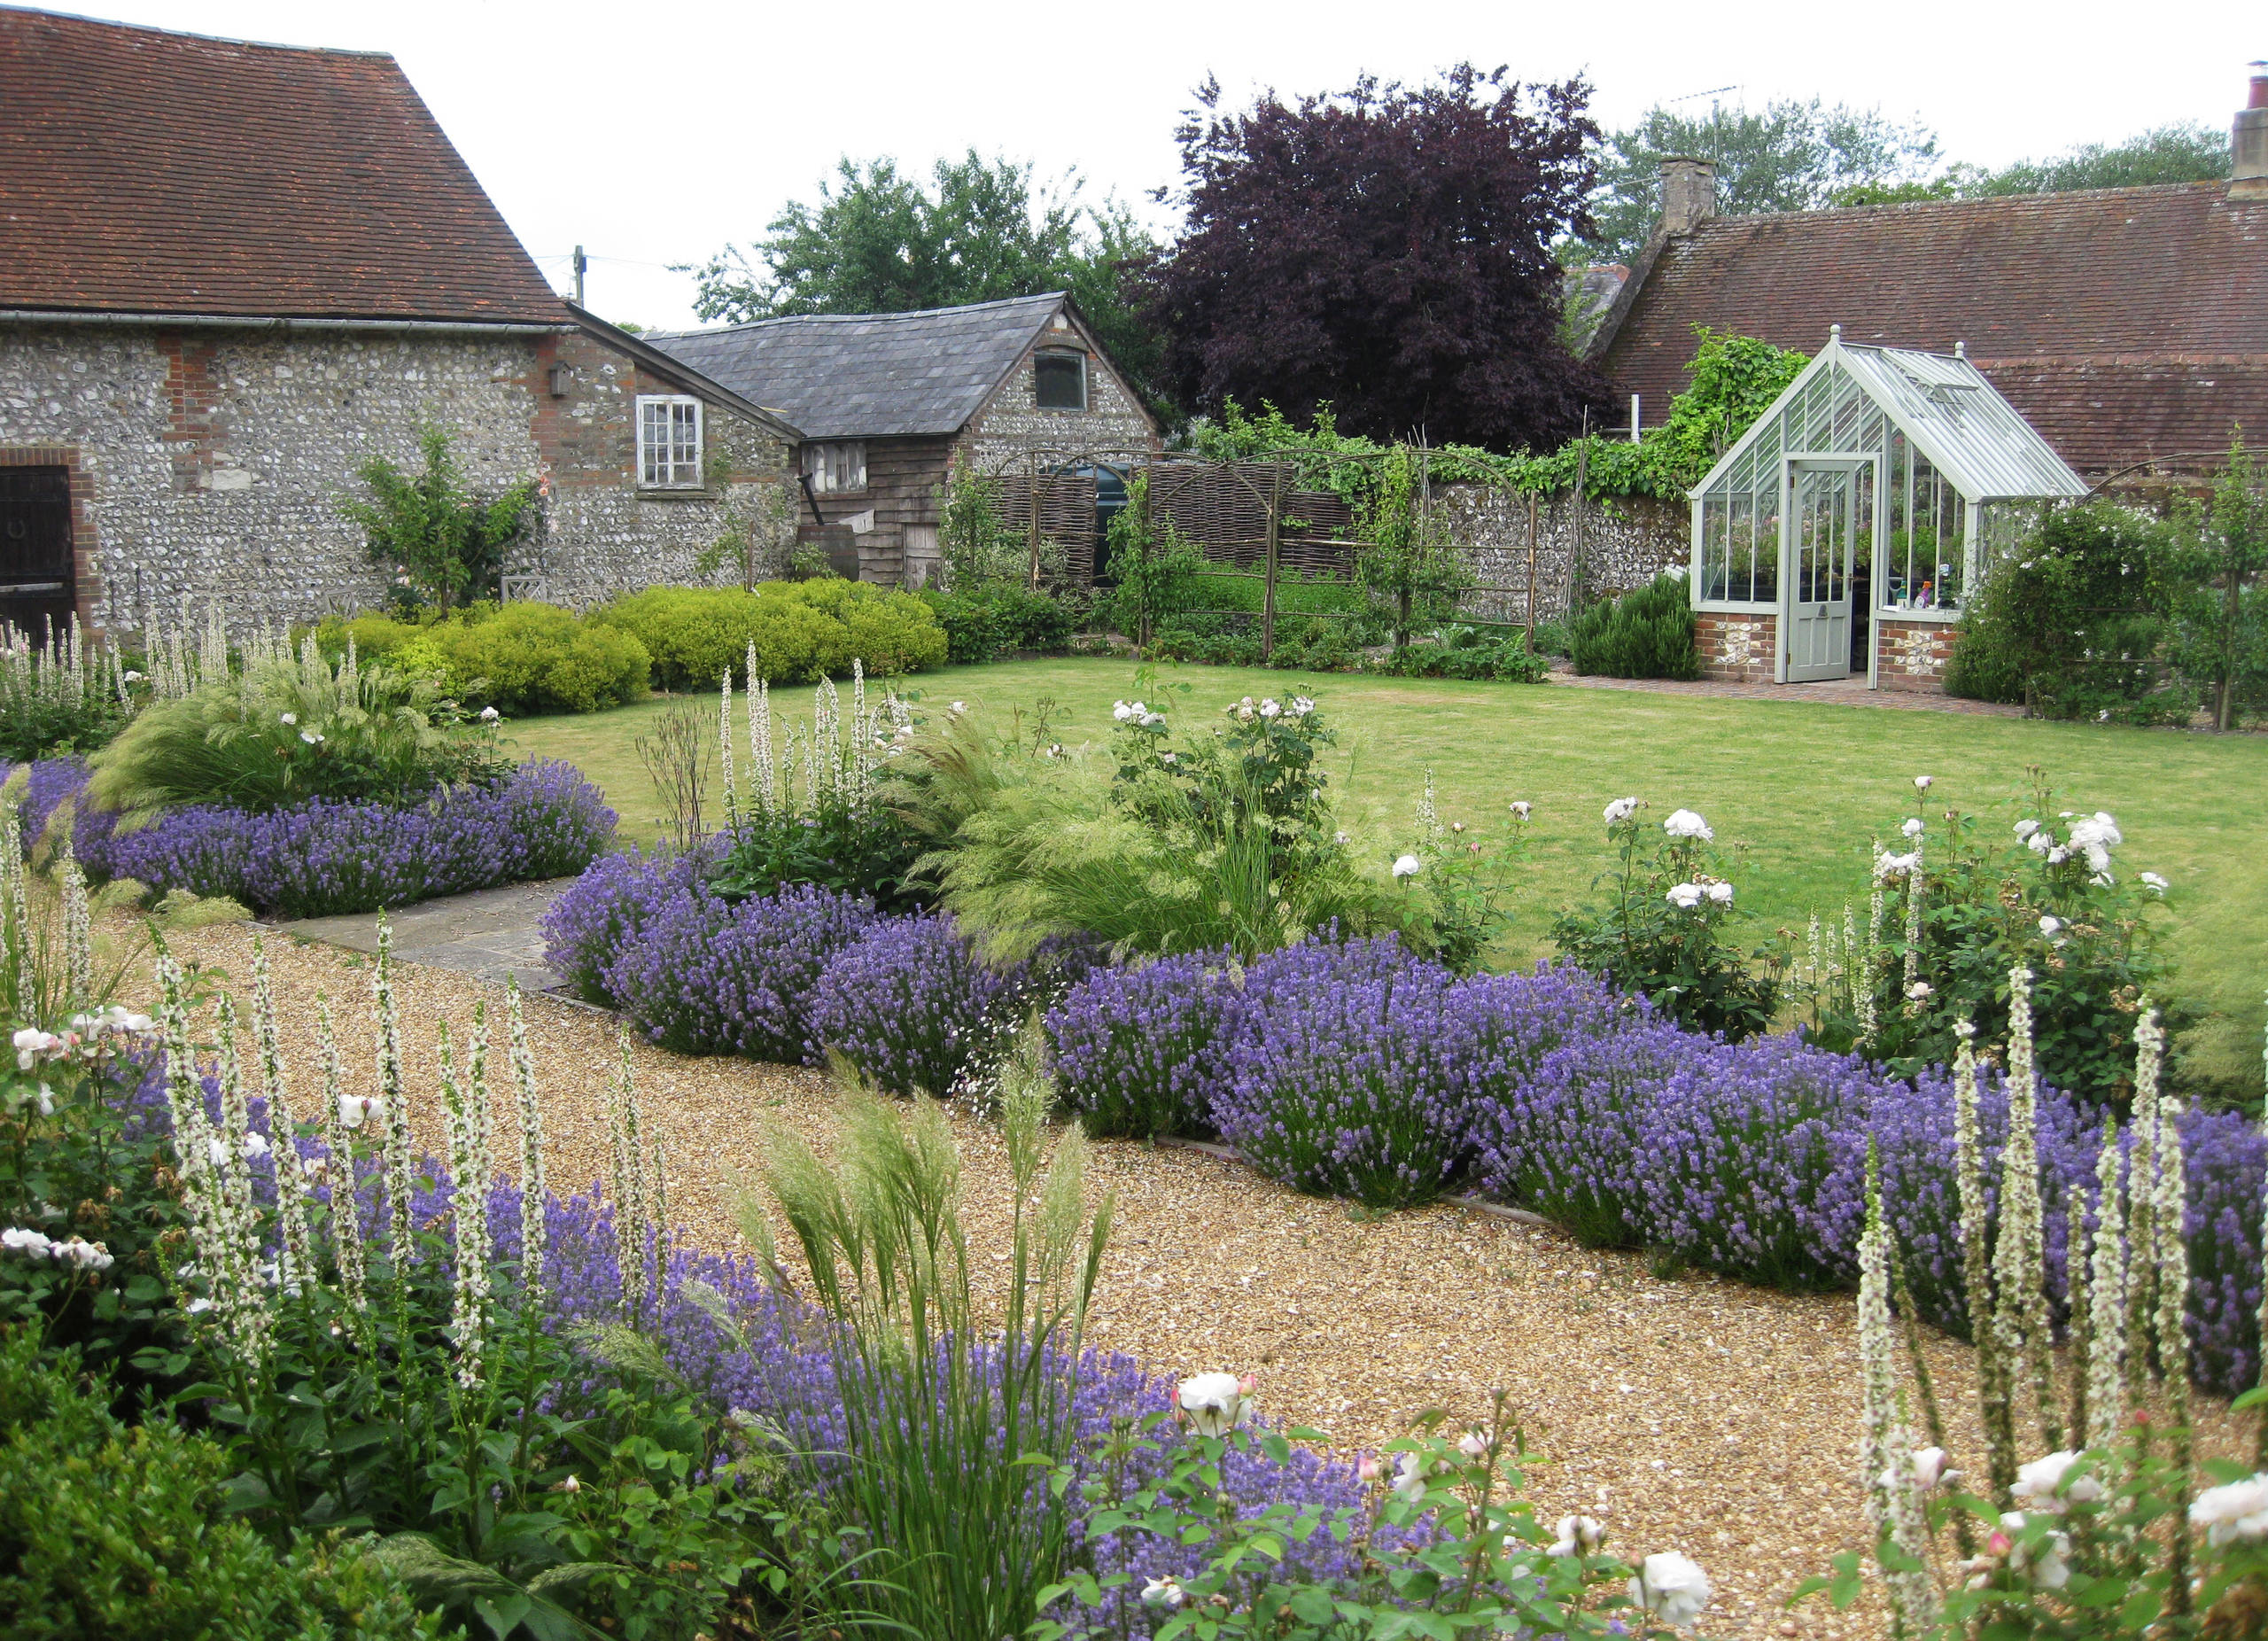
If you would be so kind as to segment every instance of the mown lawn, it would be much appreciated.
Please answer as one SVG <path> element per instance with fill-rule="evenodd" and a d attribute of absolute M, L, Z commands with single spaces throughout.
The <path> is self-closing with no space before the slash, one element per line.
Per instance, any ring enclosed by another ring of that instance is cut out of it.
<path fill-rule="evenodd" d="M 1544 954 L 1552 914 L 1583 899 L 1605 859 L 1600 810 L 1612 797 L 1635 792 L 1663 815 L 1679 805 L 1698 809 L 1743 856 L 1736 875 L 1759 937 L 1865 897 L 1873 837 L 1891 836 L 1911 805 L 1913 774 L 1932 774 L 1931 805 L 1998 811 L 2028 794 L 2036 766 L 2063 808 L 2112 811 L 2124 830 L 2126 870 L 2156 869 L 2171 880 L 2169 923 L 2183 988 L 2214 1012 L 2192 1039 L 2190 1067 L 2199 1076 L 2259 1092 L 2268 953 L 2268 739 L 1863 708 L 1825 703 L 1709 699 L 1631 691 L 1330 675 L 1311 681 L 1278 672 L 1167 665 L 1139 687 L 1153 706 L 1164 698 L 1192 728 L 1241 695 L 1312 694 L 1341 735 L 1332 774 L 1352 830 L 1385 859 L 1412 840 L 1414 806 L 1430 769 L 1443 818 L 1494 827 L 1512 798 L 1536 805 L 1506 960 Z M 1127 661 L 1062 659 L 946 670 L 914 681 L 927 707 L 963 699 L 998 723 L 1052 699 L 1054 738 L 1074 744 L 1107 739 L 1113 701 L 1138 692 Z M 524 720 L 510 731 L 520 751 L 577 762 L 622 812 L 625 840 L 650 840 L 661 809 L 632 740 L 669 702 L 652 701 L 603 715 Z M 808 691 L 779 691 L 781 710 L 804 712 Z"/>

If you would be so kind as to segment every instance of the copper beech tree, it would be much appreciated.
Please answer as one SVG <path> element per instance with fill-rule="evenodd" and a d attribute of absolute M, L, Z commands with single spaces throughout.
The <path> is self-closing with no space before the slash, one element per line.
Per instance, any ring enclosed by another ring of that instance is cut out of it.
<path fill-rule="evenodd" d="M 1592 231 L 1582 204 L 1595 180 L 1586 82 L 1529 86 L 1466 64 L 1419 88 L 1363 79 L 1347 92 L 1287 102 L 1268 93 L 1244 113 L 1222 113 L 1218 83 L 1208 80 L 1180 130 L 1186 221 L 1179 242 L 1138 274 L 1146 315 L 1165 338 L 1164 379 L 1184 408 L 1217 413 L 1225 400 L 1272 404 L 1301 421 L 1330 405 L 1346 432 L 1511 448 L 1554 447 L 1605 408 L 1609 390 L 1601 374 L 1570 354 L 1560 335 L 1562 273 L 1553 245 Z"/>

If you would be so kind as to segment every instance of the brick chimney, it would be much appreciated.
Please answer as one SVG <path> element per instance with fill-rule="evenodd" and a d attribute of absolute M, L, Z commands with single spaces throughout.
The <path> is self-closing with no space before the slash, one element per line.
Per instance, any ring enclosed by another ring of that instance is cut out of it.
<path fill-rule="evenodd" d="M 2251 63 L 2249 105 L 2235 115 L 2233 134 L 2233 167 L 2230 197 L 2234 199 L 2268 200 L 2268 60 Z"/>
<path fill-rule="evenodd" d="M 1660 165 L 1662 206 L 1659 231 L 1667 237 L 1688 234 L 1717 214 L 1714 162 L 1693 157 L 1665 157 Z"/>

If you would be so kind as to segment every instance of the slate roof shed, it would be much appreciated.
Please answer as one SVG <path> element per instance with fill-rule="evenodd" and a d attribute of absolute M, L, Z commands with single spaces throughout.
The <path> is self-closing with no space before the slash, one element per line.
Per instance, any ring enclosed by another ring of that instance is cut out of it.
<path fill-rule="evenodd" d="M 706 331 L 650 334 L 653 344 L 735 391 L 778 412 L 813 440 L 953 435 L 971 422 L 993 390 L 1068 299 L 1059 292 L 953 307 L 893 314 L 790 316 Z"/>

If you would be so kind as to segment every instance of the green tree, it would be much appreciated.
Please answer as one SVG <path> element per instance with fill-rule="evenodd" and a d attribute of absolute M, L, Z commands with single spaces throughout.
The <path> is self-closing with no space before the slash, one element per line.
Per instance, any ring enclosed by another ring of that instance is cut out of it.
<path fill-rule="evenodd" d="M 791 315 L 905 312 L 1068 290 L 1113 359 L 1148 394 L 1156 377 L 1158 343 L 1119 293 L 1121 272 L 1156 252 L 1155 240 L 1128 207 L 1113 197 L 1096 206 L 1081 201 L 1082 181 L 1076 171 L 1037 184 L 1031 164 L 983 157 L 972 149 L 960 159 L 939 159 L 928 183 L 901 171 L 895 159 L 840 159 L 835 177 L 820 183 L 817 204 L 792 201 L 768 225 L 765 237 L 748 250 L 731 245 L 696 268 L 696 311 L 703 319 L 737 323 Z"/>
<path fill-rule="evenodd" d="M 2047 160 L 2023 160 L 1996 171 L 1954 167 L 1952 177 L 1961 196 L 1974 198 L 2221 180 L 2231 175 L 2231 148 L 2227 130 L 2193 121 L 2158 127 L 2117 144 L 2086 144 Z"/>
<path fill-rule="evenodd" d="M 2187 504 L 2176 517 L 2173 547 L 2168 556 L 2172 645 L 2176 666 L 2212 702 L 2215 727 L 2225 732 L 2232 727 L 2239 697 L 2257 694 L 2268 682 L 2268 479 L 2242 443 L 2241 429 L 2207 505 Z"/>
<path fill-rule="evenodd" d="M 1697 481 L 1802 371 L 1808 362 L 1807 354 L 1731 332 L 1697 325 L 1697 351 L 1689 364 L 1689 385 L 1673 399 L 1667 424 L 1657 437 L 1662 441 L 1658 459 L 1668 478 L 1683 486 Z"/>
<path fill-rule="evenodd" d="M 1705 115 L 1688 114 L 1660 105 L 1647 111 L 1635 126 L 1612 134 L 1599 159 L 1599 183 L 1589 206 L 1599 232 L 1579 248 L 1592 261 L 1629 261 L 1643 247 L 1659 215 L 1659 170 L 1665 157 L 1694 155 L 1715 163 L 1719 210 L 1728 215 L 1809 210 L 1834 204 L 1838 194 L 1864 186 L 1889 188 L 1925 180 L 1939 158 L 1935 133 L 1918 122 L 1899 124 L 1876 111 L 1826 106 L 1818 98 L 1774 101 L 1760 111 L 1713 105 Z"/>
<path fill-rule="evenodd" d="M 372 458 L 359 471 L 372 494 L 372 500 L 349 499 L 341 508 L 346 516 L 365 529 L 370 559 L 405 576 L 418 602 L 432 603 L 445 614 L 456 604 L 495 591 L 506 547 L 522 532 L 537 499 L 536 481 L 521 479 L 491 500 L 481 501 L 467 489 L 447 430 L 429 425 L 418 436 L 423 471 L 408 474 L 384 457 Z"/>
<path fill-rule="evenodd" d="M 1425 500 L 1430 455 L 1405 444 L 1391 447 L 1381 460 L 1375 491 L 1362 511 L 1358 532 L 1363 544 L 1357 557 L 1357 576 L 1363 584 L 1390 601 L 1395 647 L 1405 648 L 1414 622 L 1453 615 L 1457 594 L 1473 582 L 1473 575 Z"/>

